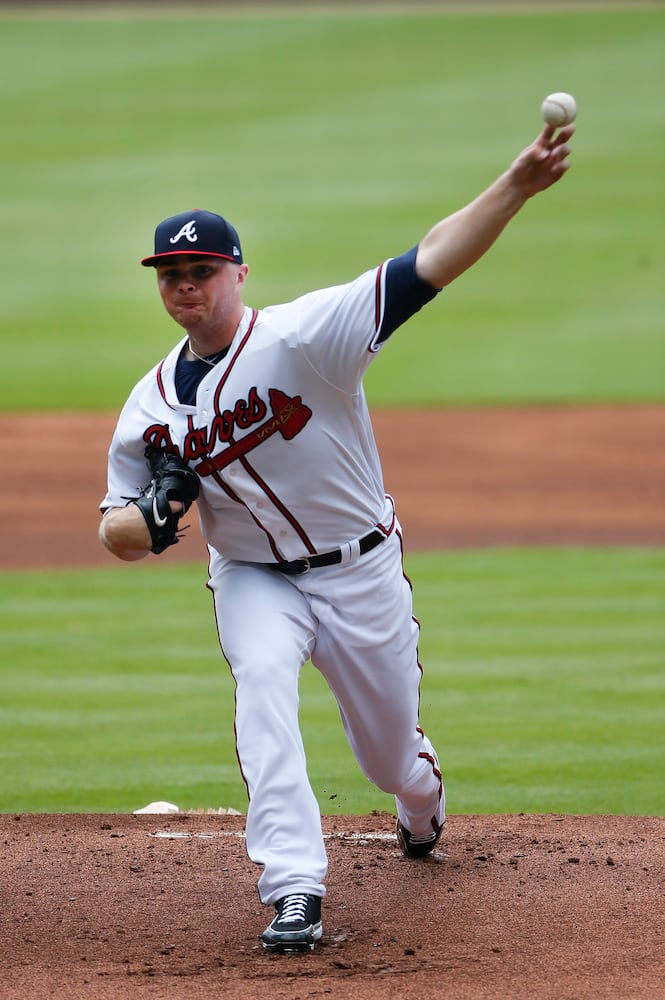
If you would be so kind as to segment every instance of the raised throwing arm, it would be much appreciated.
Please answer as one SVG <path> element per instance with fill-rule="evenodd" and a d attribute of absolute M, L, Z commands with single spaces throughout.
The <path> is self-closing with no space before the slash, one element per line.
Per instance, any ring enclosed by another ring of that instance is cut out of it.
<path fill-rule="evenodd" d="M 557 132 L 553 126 L 546 125 L 536 140 L 520 153 L 511 166 L 474 200 L 461 209 L 437 223 L 419 243 L 415 268 L 421 278 L 437 288 L 443 288 L 475 263 L 492 246 L 507 224 L 519 211 L 530 197 L 548 188 L 560 179 L 569 167 L 570 142 L 576 126 L 570 125 Z"/>

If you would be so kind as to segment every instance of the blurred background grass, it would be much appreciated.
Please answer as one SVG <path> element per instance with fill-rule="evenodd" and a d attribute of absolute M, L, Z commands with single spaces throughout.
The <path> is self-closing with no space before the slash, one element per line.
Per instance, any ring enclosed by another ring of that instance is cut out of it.
<path fill-rule="evenodd" d="M 481 13 L 403 7 L 394 8 L 207 8 L 202 12 L 97 7 L 0 13 L 0 118 L 4 139 L 0 221 L 6 237 L 0 315 L 4 362 L 0 371 L 0 406 L 5 409 L 118 408 L 137 377 L 163 355 L 179 333 L 157 300 L 153 274 L 137 266 L 160 219 L 193 206 L 219 210 L 237 224 L 252 271 L 247 298 L 255 306 L 286 300 L 317 286 L 338 283 L 413 245 L 436 220 L 464 204 L 492 180 L 540 129 L 539 104 L 545 93 L 564 88 L 576 94 L 580 108 L 574 170 L 561 186 L 531 204 L 487 258 L 413 321 L 367 377 L 372 402 L 389 405 L 663 399 L 663 344 L 664 91 L 662 65 L 664 8 L 587 9 Z"/>
<path fill-rule="evenodd" d="M 368 373 L 367 391 L 374 406 L 662 401 L 663 397 L 663 242 L 665 142 L 662 60 L 665 19 L 663 5 L 525 10 L 404 6 L 384 10 L 259 8 L 187 10 L 94 7 L 0 9 L 0 122 L 4 138 L 0 214 L 5 241 L 0 302 L 0 409 L 119 409 L 133 383 L 180 335 L 159 304 L 152 274 L 139 267 L 160 218 L 196 205 L 223 212 L 238 226 L 251 270 L 248 303 L 259 306 L 346 279 L 415 243 L 431 224 L 479 193 L 540 129 L 539 102 L 551 90 L 570 89 L 581 107 L 573 170 L 560 186 L 527 207 L 488 257 L 410 322 Z M 420 554 L 408 560 L 422 632 L 423 722 L 440 748 L 453 812 L 549 811 L 663 813 L 663 553 L 649 550 L 532 550 Z M 0 811 L 127 811 L 164 797 L 186 808 L 247 807 L 233 748 L 231 679 L 219 653 L 203 567 L 150 565 L 97 571 L 0 574 L 2 725 Z M 355 813 L 393 805 L 362 778 L 348 751 L 331 697 L 311 667 L 302 678 L 303 727 L 314 788 L 325 811 Z"/>

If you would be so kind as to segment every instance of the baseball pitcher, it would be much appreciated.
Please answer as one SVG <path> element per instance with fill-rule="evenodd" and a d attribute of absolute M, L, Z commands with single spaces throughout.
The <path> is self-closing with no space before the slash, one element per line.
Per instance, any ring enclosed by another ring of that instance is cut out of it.
<path fill-rule="evenodd" d="M 288 303 L 257 310 L 243 304 L 248 272 L 237 230 L 222 216 L 203 210 L 184 211 L 157 225 L 153 251 L 141 264 L 154 269 L 163 306 L 185 333 L 165 357 L 136 384 L 119 417 L 109 451 L 108 490 L 102 502 L 101 542 L 120 560 L 137 560 L 178 543 L 182 515 L 196 502 L 209 555 L 209 579 L 221 648 L 234 678 L 237 754 L 248 797 L 246 840 L 248 856 L 261 867 L 258 887 L 261 901 L 274 906 L 274 916 L 261 937 L 266 950 L 286 952 L 312 949 L 323 933 L 321 913 L 327 865 L 319 808 L 309 782 L 298 718 L 298 673 L 309 658 L 325 678 L 337 702 L 344 730 L 359 766 L 370 781 L 395 798 L 397 843 L 408 858 L 425 858 L 436 846 L 445 822 L 445 794 L 437 752 L 419 724 L 419 697 L 422 672 L 418 657 L 419 626 L 413 615 L 411 587 L 402 567 L 402 534 L 393 499 L 386 493 L 363 386 L 364 373 L 398 328 L 486 252 L 528 199 L 561 179 L 568 166 L 573 125 L 558 131 L 549 125 L 482 194 L 461 210 L 437 223 L 414 248 L 388 259 L 345 284 L 314 291 Z"/>

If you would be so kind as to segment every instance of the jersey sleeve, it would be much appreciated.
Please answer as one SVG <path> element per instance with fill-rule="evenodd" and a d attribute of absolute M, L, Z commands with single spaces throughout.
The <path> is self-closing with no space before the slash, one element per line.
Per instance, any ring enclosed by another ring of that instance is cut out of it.
<path fill-rule="evenodd" d="M 100 505 L 100 509 L 104 512 L 112 507 L 125 507 L 132 499 L 137 499 L 150 481 L 150 472 L 145 457 L 145 442 L 143 438 L 143 430 L 145 425 L 131 415 L 136 412 L 142 413 L 137 401 L 137 387 L 133 391 L 121 412 L 112 438 L 108 453 L 107 492 Z"/>
<path fill-rule="evenodd" d="M 297 301 L 298 316 L 297 321 L 299 343 L 310 365 L 327 381 L 346 392 L 357 392 L 363 376 L 373 358 L 394 330 L 434 297 L 438 290 L 419 278 L 415 269 L 417 246 L 408 252 L 366 272 L 347 284 L 328 288 L 307 294 Z"/>
<path fill-rule="evenodd" d="M 103 512 L 112 507 L 124 507 L 132 500 L 136 499 L 141 495 L 141 491 L 148 485 L 150 474 L 142 451 L 127 450 L 122 444 L 116 432 L 112 440 L 109 452 L 107 492 L 99 507 Z"/>
<path fill-rule="evenodd" d="M 392 333 L 438 294 L 439 290 L 420 278 L 416 271 L 416 259 L 418 247 L 417 246 L 395 258 L 390 259 L 385 266 L 384 306 L 379 330 L 375 342 L 375 348 L 385 342 Z"/>

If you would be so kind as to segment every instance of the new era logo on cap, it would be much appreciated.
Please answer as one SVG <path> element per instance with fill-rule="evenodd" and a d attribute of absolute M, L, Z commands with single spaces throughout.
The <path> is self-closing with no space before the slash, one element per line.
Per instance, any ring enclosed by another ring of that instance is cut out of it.
<path fill-rule="evenodd" d="M 203 210 L 195 210 L 171 217 L 160 223 L 155 230 L 154 253 L 140 261 L 145 266 L 155 266 L 164 258 L 185 253 L 201 255 L 219 256 L 239 264 L 243 263 L 240 241 L 235 228 L 222 216 Z"/>

